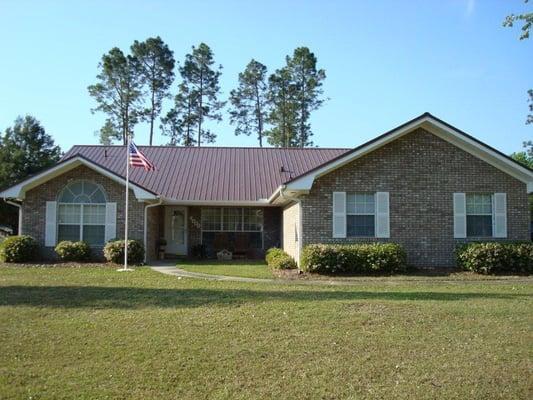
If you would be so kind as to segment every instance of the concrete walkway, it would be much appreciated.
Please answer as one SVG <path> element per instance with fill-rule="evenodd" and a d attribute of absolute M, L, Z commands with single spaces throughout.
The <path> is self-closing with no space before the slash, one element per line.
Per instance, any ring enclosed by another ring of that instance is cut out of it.
<path fill-rule="evenodd" d="M 279 284 L 296 285 L 346 286 L 352 285 L 385 284 L 397 285 L 413 283 L 452 284 L 477 284 L 481 283 L 494 284 L 516 284 L 533 283 L 533 278 L 529 277 L 515 277 L 487 279 L 470 279 L 466 280 L 456 279 L 437 279 L 430 277 L 425 278 L 421 277 L 410 279 L 387 280 L 358 278 L 354 279 L 347 278 L 346 280 L 329 280 L 325 279 L 317 280 L 301 280 L 265 278 L 258 278 L 240 277 L 208 274 L 188 271 L 178 268 L 175 264 L 171 264 L 167 262 L 161 262 L 148 266 L 154 271 L 168 275 L 184 278 L 202 279 L 212 281 Z"/>

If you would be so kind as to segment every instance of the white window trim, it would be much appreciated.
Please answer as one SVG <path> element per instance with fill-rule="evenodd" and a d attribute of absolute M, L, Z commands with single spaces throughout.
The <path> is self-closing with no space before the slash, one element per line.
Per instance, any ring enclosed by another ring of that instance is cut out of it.
<path fill-rule="evenodd" d="M 345 200 L 346 220 L 346 238 L 376 238 L 377 214 L 376 210 L 377 202 L 376 195 L 378 194 L 375 192 L 346 192 Z M 374 216 L 374 235 L 348 235 L 348 216 Z M 348 202 L 348 196 L 356 195 L 359 194 L 367 194 L 373 196 L 374 206 L 374 213 L 366 213 L 348 212 L 347 204 Z"/>
<path fill-rule="evenodd" d="M 465 208 L 466 230 L 466 238 L 470 239 L 474 238 L 474 239 L 478 238 L 481 239 L 490 238 L 494 238 L 494 229 L 495 231 L 494 222 L 495 220 L 494 215 L 494 193 L 478 192 L 471 192 L 469 193 L 465 193 Z M 472 236 L 468 235 L 468 216 L 491 216 L 491 236 Z M 491 213 L 468 213 L 468 197 L 474 195 L 489 195 L 491 199 Z"/>
<path fill-rule="evenodd" d="M 84 241 L 83 234 L 83 226 L 100 226 L 104 227 L 104 242 L 102 245 L 96 244 L 89 246 L 97 248 L 102 247 L 105 243 L 105 233 L 106 223 L 101 224 L 95 223 L 84 223 L 84 206 L 103 206 L 105 211 L 106 203 L 61 203 L 57 202 L 56 222 L 57 228 L 56 233 L 57 237 L 56 239 L 56 243 L 59 243 L 59 226 L 65 225 L 66 226 L 79 226 L 80 231 L 79 235 L 80 241 Z M 80 219 L 79 223 L 59 223 L 59 209 L 61 205 L 73 206 L 80 206 Z"/>

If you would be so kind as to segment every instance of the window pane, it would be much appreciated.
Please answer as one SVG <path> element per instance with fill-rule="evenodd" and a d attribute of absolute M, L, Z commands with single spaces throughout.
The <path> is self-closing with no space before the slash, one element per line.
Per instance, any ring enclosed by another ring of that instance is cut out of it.
<path fill-rule="evenodd" d="M 106 199 L 104 193 L 101 191 L 103 190 L 97 189 L 91 196 L 91 203 L 106 203 Z"/>
<path fill-rule="evenodd" d="M 261 209 L 251 208 L 243 208 L 244 217 L 243 215 L 244 221 L 244 225 L 243 229 L 246 231 L 261 231 L 263 224 L 263 212 Z"/>
<path fill-rule="evenodd" d="M 58 242 L 65 241 L 65 240 L 72 241 L 79 241 L 80 239 L 80 226 L 78 225 L 58 225 Z"/>
<path fill-rule="evenodd" d="M 201 212 L 201 221 L 203 230 L 221 230 L 221 208 L 204 208 Z"/>
<path fill-rule="evenodd" d="M 489 194 L 466 194 L 466 210 L 467 214 L 492 214 L 492 196 Z"/>
<path fill-rule="evenodd" d="M 68 203 L 73 203 L 74 201 L 74 196 L 67 186 L 62 192 L 60 197 L 59 198 L 59 202 Z"/>
<path fill-rule="evenodd" d="M 69 185 L 68 187 L 74 196 L 78 196 L 82 194 L 83 192 L 83 186 L 81 181 L 77 182 L 75 182 Z"/>
<path fill-rule="evenodd" d="M 347 214 L 374 214 L 375 210 L 375 201 L 374 194 L 368 193 L 359 193 L 357 194 L 348 194 L 347 197 L 346 208 L 347 206 Z"/>
<path fill-rule="evenodd" d="M 96 224 L 105 225 L 105 215 L 106 209 L 104 205 L 83 205 L 83 224 Z"/>
<path fill-rule="evenodd" d="M 356 198 L 355 194 L 347 194 L 346 197 L 346 212 L 349 214 L 354 214 L 356 209 Z"/>
<path fill-rule="evenodd" d="M 81 212 L 81 206 L 79 205 L 64 204 L 60 204 L 58 208 L 58 222 L 61 224 L 80 224 Z"/>
<path fill-rule="evenodd" d="M 91 182 L 87 181 L 78 181 L 73 183 L 72 183 L 63 189 L 59 198 L 59 202 L 64 203 L 106 203 L 105 195 L 99 186 Z"/>
<path fill-rule="evenodd" d="M 472 237 L 492 237 L 492 216 L 478 215 L 467 215 L 467 236 Z"/>
<path fill-rule="evenodd" d="M 242 208 L 224 208 L 223 213 L 223 230 L 228 231 L 242 231 Z"/>
<path fill-rule="evenodd" d="M 375 220 L 373 215 L 347 215 L 347 235 L 352 237 L 356 236 L 371 237 L 375 237 Z"/>
<path fill-rule="evenodd" d="M 99 246 L 104 245 L 105 239 L 105 226 L 101 225 L 83 225 L 83 240 L 87 242 L 90 246 Z"/>

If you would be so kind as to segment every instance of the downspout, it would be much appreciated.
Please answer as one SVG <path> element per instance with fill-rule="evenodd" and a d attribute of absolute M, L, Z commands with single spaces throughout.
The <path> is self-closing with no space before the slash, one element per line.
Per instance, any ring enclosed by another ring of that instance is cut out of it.
<path fill-rule="evenodd" d="M 148 209 L 154 207 L 162 205 L 163 201 L 160 197 L 158 201 L 158 202 L 153 204 L 149 204 L 145 206 L 144 211 L 144 247 L 145 249 L 144 262 L 146 265 L 147 259 L 148 248 L 147 237 L 147 221 Z"/>
<path fill-rule="evenodd" d="M 4 199 L 4 201 L 8 204 L 12 205 L 18 208 L 18 234 L 19 236 L 22 235 L 22 208 L 21 204 L 14 202 L 10 200 Z"/>
<path fill-rule="evenodd" d="M 296 261 L 299 269 L 300 267 L 300 261 L 303 244 L 303 226 L 302 209 L 302 205 L 301 201 L 298 197 L 290 196 L 283 193 L 286 188 L 286 184 L 280 187 L 279 194 L 281 198 L 293 201 L 297 204 L 298 210 L 298 239 L 297 254 Z"/>

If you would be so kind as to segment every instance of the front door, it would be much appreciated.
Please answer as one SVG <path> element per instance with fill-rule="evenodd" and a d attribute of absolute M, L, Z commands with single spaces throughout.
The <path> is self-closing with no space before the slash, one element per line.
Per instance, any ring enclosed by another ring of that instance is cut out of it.
<path fill-rule="evenodd" d="M 170 254 L 187 255 L 187 211 L 185 207 L 177 206 L 167 206 L 165 213 L 165 238 L 167 242 L 166 253 Z"/>

